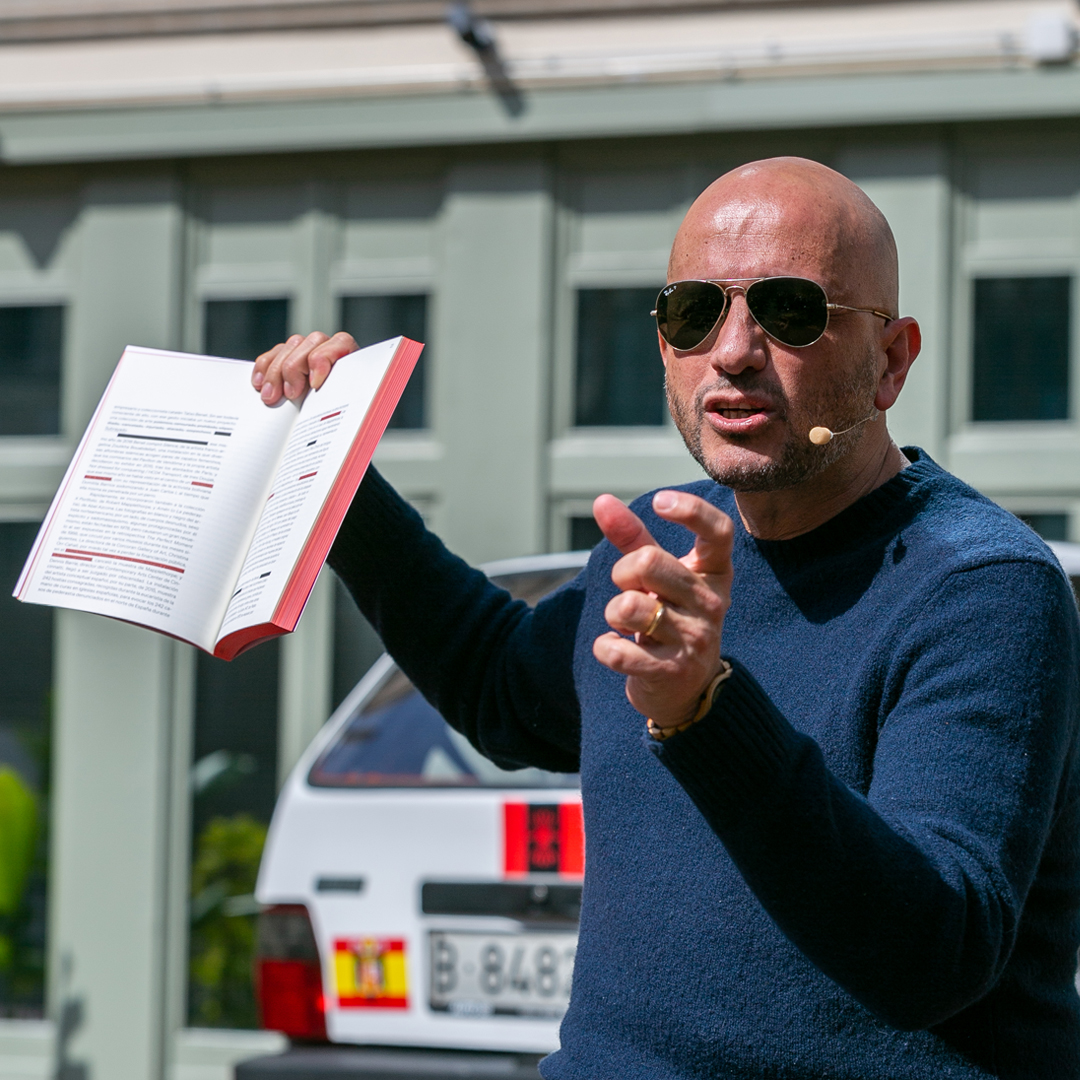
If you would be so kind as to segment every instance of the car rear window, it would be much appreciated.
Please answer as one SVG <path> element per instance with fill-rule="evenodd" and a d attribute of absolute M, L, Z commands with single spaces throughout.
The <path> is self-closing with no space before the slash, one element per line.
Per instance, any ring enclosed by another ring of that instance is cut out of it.
<path fill-rule="evenodd" d="M 574 788 L 580 783 L 576 774 L 560 774 L 534 768 L 505 771 L 484 757 L 423 698 L 404 673 L 394 667 L 378 688 L 362 702 L 309 772 L 309 783 L 318 787 L 353 788 L 423 787 Z M 574 576 L 580 567 L 525 571 L 492 579 L 511 594 L 532 604 Z"/>

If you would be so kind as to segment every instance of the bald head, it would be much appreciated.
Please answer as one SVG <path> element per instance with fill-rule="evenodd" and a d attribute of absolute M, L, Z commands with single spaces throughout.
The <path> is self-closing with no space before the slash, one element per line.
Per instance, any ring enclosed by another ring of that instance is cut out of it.
<path fill-rule="evenodd" d="M 782 157 L 753 162 L 726 173 L 709 186 L 691 206 L 675 238 L 669 262 L 669 281 L 691 278 L 725 279 L 788 274 L 819 280 L 835 302 L 870 306 L 898 315 L 898 272 L 895 239 L 883 214 L 856 184 L 822 164 L 802 158 Z"/>

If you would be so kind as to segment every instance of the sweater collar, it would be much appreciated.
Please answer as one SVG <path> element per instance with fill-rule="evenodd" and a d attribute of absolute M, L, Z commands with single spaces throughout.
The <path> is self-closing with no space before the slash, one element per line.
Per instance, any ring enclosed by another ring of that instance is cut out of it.
<path fill-rule="evenodd" d="M 734 515 L 737 537 L 742 543 L 755 546 L 772 566 L 797 566 L 824 556 L 833 556 L 859 547 L 874 538 L 890 536 L 914 516 L 927 497 L 929 482 L 943 475 L 943 470 L 923 451 L 916 447 L 904 447 L 903 452 L 911 464 L 889 480 L 813 530 L 790 539 L 780 540 L 757 540 L 747 532 L 738 514 Z"/>

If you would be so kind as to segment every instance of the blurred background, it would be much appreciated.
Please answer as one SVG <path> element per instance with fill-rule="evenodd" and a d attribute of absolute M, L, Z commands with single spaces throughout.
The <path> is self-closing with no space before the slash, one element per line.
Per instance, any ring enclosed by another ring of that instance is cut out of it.
<path fill-rule="evenodd" d="M 478 0 L 471 11 L 432 0 L 0 0 L 0 580 L 9 593 L 72 450 L 125 343 L 251 358 L 292 332 L 345 327 L 364 345 L 401 332 L 429 343 L 375 462 L 453 547 L 473 561 L 591 546 L 598 535 L 588 507 L 604 490 L 625 497 L 699 476 L 667 416 L 651 309 L 676 226 L 692 199 L 716 175 L 748 159 L 799 153 L 838 168 L 863 186 L 891 220 L 901 251 L 903 312 L 920 318 L 926 345 L 890 422 L 899 440 L 916 444 L 1050 538 L 1080 540 L 1080 82 L 1076 3 L 1030 0 Z M 254 877 L 278 787 L 302 749 L 377 653 L 378 642 L 327 570 L 295 634 L 225 664 L 158 636 L 83 614 L 0 603 L 0 1079 L 225 1080 L 232 1061 L 281 1044 L 257 1030 L 250 980 Z"/>

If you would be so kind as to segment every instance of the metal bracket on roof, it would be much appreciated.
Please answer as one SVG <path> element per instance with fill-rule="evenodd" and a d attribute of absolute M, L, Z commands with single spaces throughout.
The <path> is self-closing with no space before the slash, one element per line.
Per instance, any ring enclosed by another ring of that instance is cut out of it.
<path fill-rule="evenodd" d="M 522 94 L 509 75 L 505 63 L 499 54 L 492 27 L 488 22 L 474 15 L 466 0 L 456 0 L 447 7 L 446 21 L 453 28 L 464 43 L 474 50 L 492 87 L 509 115 L 513 117 L 519 116 L 524 110 L 525 104 Z"/>

